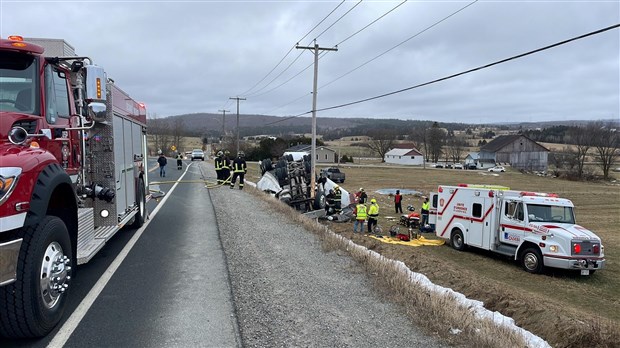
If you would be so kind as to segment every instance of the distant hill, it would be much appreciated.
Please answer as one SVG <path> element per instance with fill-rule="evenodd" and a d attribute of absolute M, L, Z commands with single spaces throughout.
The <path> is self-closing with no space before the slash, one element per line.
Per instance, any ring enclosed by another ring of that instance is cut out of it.
<path fill-rule="evenodd" d="M 317 120 L 317 133 L 325 135 L 330 134 L 336 137 L 366 134 L 372 130 L 383 129 L 393 129 L 406 134 L 410 133 L 413 128 L 420 127 L 431 127 L 433 120 L 409 120 L 387 119 L 320 117 Z M 286 117 L 250 114 L 239 114 L 239 128 L 240 136 L 298 134 L 311 132 L 312 119 L 309 115 L 300 117 Z M 221 136 L 223 115 L 210 113 L 195 113 L 172 116 L 163 119 L 175 122 L 181 118 L 184 129 L 188 135 L 199 136 L 206 134 L 210 136 Z M 485 124 L 486 127 L 495 126 L 500 129 L 509 130 L 545 128 L 560 125 L 572 126 L 584 124 L 591 121 L 569 120 L 563 121 L 531 122 Z M 225 116 L 225 131 L 231 135 L 235 131 L 237 123 L 237 114 L 228 112 Z M 440 127 L 450 130 L 464 130 L 481 126 L 476 124 L 452 123 L 440 123 Z M 620 121 L 614 120 L 618 125 L 620 129 Z"/>

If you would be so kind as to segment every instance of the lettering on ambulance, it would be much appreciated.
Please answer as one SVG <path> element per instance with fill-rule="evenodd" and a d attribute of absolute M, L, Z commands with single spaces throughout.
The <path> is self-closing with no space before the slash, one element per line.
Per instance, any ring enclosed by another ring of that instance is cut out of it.
<path fill-rule="evenodd" d="M 504 232 L 504 240 L 511 242 L 519 243 L 520 241 L 520 236 L 516 234 L 512 234 L 507 232 Z"/>
<path fill-rule="evenodd" d="M 475 218 L 464 216 L 457 215 L 453 215 L 450 220 L 445 226 L 440 235 L 441 236 L 443 236 L 451 225 L 454 219 L 461 219 L 473 222 L 478 222 L 483 223 L 494 208 L 494 204 L 492 204 L 482 217 L 483 218 Z"/>
<path fill-rule="evenodd" d="M 468 210 L 464 203 L 458 203 L 454 206 L 453 210 L 456 214 L 457 213 L 467 214 Z"/>

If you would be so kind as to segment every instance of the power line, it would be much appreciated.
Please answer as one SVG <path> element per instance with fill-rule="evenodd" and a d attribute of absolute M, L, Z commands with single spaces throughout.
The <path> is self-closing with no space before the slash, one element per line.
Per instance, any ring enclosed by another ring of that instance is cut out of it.
<path fill-rule="evenodd" d="M 346 41 L 358 34 L 372 25 L 408 1 L 409 0 L 405 0 L 362 28 L 338 43 L 333 47 L 336 47 Z M 310 64 L 297 73 L 287 80 L 267 91 L 259 94 L 255 94 L 250 96 L 258 97 L 269 93 L 277 89 L 290 81 L 311 67 L 314 64 Z M 318 59 L 321 59 L 331 51 L 322 51 Z M 352 8 L 348 11 L 345 15 L 362 2 L 360 1 Z M 277 78 L 283 74 L 281 73 L 269 83 L 268 82 L 267 86 Z M 293 63 L 302 56 L 303 52 L 298 56 Z M 302 96 L 294 100 L 296 101 L 304 97 Z M 283 106 L 288 105 L 293 102 L 288 103 Z M 255 93 L 261 92 L 259 91 L 253 92 Z M 344 15 L 339 18 L 340 20 Z M 319 36 L 323 34 L 322 32 Z M 292 63 L 288 66 L 292 65 Z M 263 87 L 261 90 L 265 88 Z"/>
<path fill-rule="evenodd" d="M 371 59 L 351 70 L 331 81 L 318 88 L 320 89 L 329 85 L 350 74 L 384 55 L 402 45 L 414 38 L 420 35 L 443 22 L 464 10 L 480 0 L 475 0 L 463 7 L 445 17 L 422 30 L 411 36 L 406 39 L 398 44 L 392 47 Z"/>
<path fill-rule="evenodd" d="M 325 29 L 314 39 L 315 41 L 327 31 L 331 28 L 343 18 L 360 4 L 364 0 L 359 0 L 359 2 L 346 12 L 334 22 L 329 26 Z"/>
<path fill-rule="evenodd" d="M 619 28 L 620 24 L 616 24 L 598 30 L 575 37 L 533 50 L 507 58 L 484 65 L 461 72 L 416 85 L 395 91 L 356 101 L 316 110 L 317 111 L 323 111 L 336 109 L 377 99 L 400 93 L 446 80 L 477 71 L 514 60 L 556 47 L 608 31 L 614 29 Z M 292 116 L 265 125 L 270 125 L 305 115 L 309 114 L 313 111 L 308 111 Z"/>
<path fill-rule="evenodd" d="M 413 86 L 391 92 L 368 98 L 363 99 L 356 101 L 325 108 L 315 110 L 318 111 L 323 111 L 335 109 L 361 103 L 368 101 L 377 99 L 404 92 L 410 90 L 439 82 L 484 69 L 500 64 L 527 56 L 575 41 L 591 36 L 595 35 L 620 27 L 620 24 L 616 24 L 611 26 L 585 34 L 553 44 L 527 52 L 491 63 L 451 75 Z"/>
<path fill-rule="evenodd" d="M 295 48 L 296 45 L 292 45 L 292 46 L 289 50 L 279 62 L 262 78 L 258 82 L 245 92 L 239 95 L 248 95 L 250 91 L 251 91 L 269 76 L 285 59 Z M 299 43 L 304 39 L 330 16 L 342 5 L 344 4 L 346 0 L 342 0 L 340 4 L 339 4 L 329 13 L 310 30 L 303 37 L 297 41 Z"/>

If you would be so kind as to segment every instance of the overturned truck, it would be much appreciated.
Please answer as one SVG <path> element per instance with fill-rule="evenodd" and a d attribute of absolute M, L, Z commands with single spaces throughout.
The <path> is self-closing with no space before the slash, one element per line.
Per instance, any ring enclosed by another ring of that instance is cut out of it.
<path fill-rule="evenodd" d="M 272 194 L 281 201 L 302 212 L 324 209 L 325 205 L 325 191 L 324 184 L 325 180 L 318 178 L 315 181 L 316 183 L 314 188 L 312 187 L 311 180 L 312 165 L 310 156 L 306 155 L 296 161 L 293 156 L 289 154 L 282 156 L 276 163 L 270 159 L 266 159 L 259 162 L 260 169 L 262 177 L 257 184 L 257 188 L 261 190 Z"/>

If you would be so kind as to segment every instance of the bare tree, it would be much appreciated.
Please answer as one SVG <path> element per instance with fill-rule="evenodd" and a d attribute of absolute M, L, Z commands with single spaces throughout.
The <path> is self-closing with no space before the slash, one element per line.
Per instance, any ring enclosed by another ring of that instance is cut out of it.
<path fill-rule="evenodd" d="M 591 122 L 585 127 L 579 127 L 569 130 L 568 135 L 568 142 L 574 145 L 574 149 L 567 150 L 572 156 L 571 165 L 572 163 L 571 169 L 575 168 L 575 174 L 580 178 L 582 178 L 584 173 L 584 165 L 590 149 L 592 145 L 592 136 L 596 131 L 596 127 Z"/>
<path fill-rule="evenodd" d="M 387 129 L 383 129 L 379 130 L 370 131 L 368 135 L 372 137 L 368 144 L 369 148 L 374 152 L 378 154 L 381 159 L 381 162 L 385 162 L 385 154 L 392 148 L 397 135 L 395 131 Z"/>
<path fill-rule="evenodd" d="M 467 145 L 467 142 L 462 138 L 454 135 L 447 138 L 446 143 L 446 150 L 447 158 L 450 157 L 450 160 L 454 163 L 459 163 Z"/>
<path fill-rule="evenodd" d="M 446 133 L 443 129 L 439 128 L 438 122 L 434 122 L 432 126 L 428 132 L 428 149 L 432 162 L 438 162 L 440 158 L 443 153 L 443 149 L 444 141 L 446 137 Z"/>
<path fill-rule="evenodd" d="M 423 127 L 417 127 L 412 129 L 409 139 L 414 145 L 414 146 L 424 154 L 425 162 L 428 161 L 428 130 Z"/>
<path fill-rule="evenodd" d="M 598 122 L 592 126 L 593 134 L 591 136 L 595 150 L 595 155 L 603 172 L 604 179 L 609 179 L 609 171 L 620 155 L 619 146 L 620 148 L 620 136 L 612 124 L 605 124 Z"/>
<path fill-rule="evenodd" d="M 172 142 L 176 147 L 178 152 L 182 151 L 181 146 L 181 142 L 183 141 L 184 137 L 184 123 L 182 118 L 180 117 L 176 117 L 172 122 Z"/>

